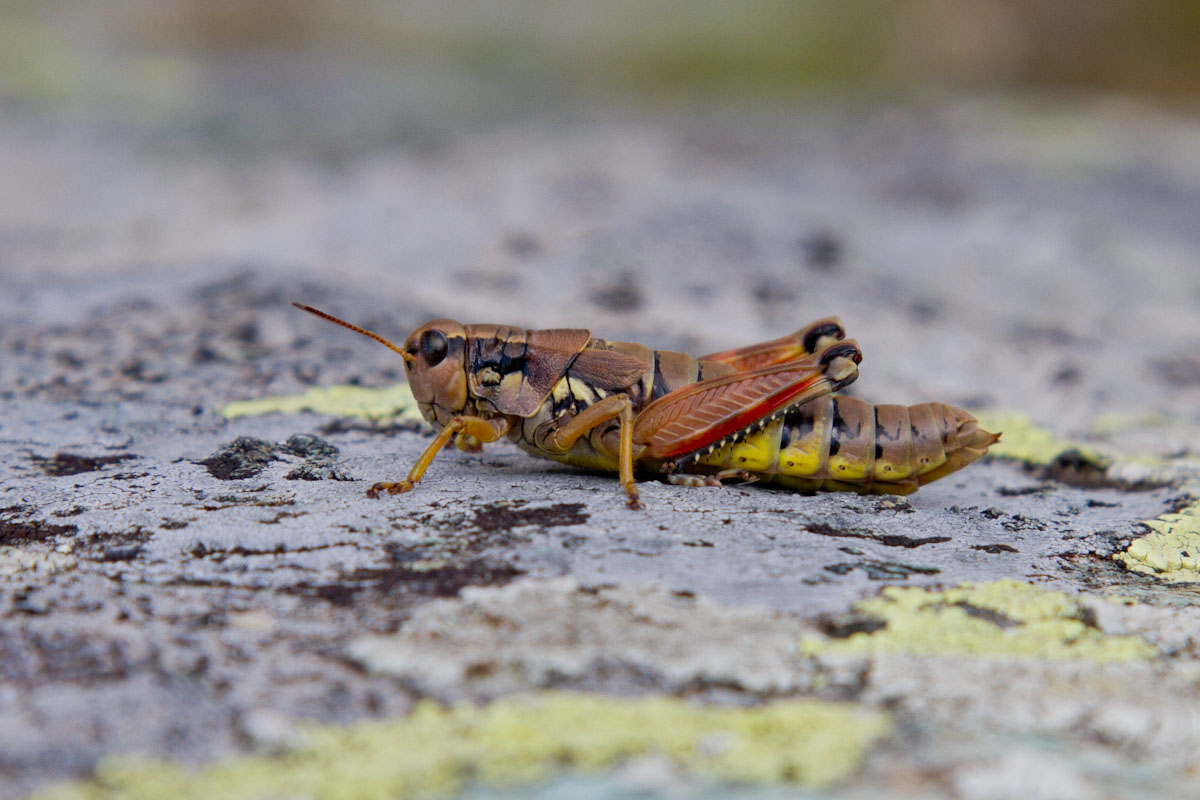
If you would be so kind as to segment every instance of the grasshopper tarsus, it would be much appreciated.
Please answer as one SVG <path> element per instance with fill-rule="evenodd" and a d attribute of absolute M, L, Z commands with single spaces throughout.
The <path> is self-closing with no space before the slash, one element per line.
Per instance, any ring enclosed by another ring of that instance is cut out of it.
<path fill-rule="evenodd" d="M 396 482 L 383 481 L 373 484 L 366 492 L 367 496 L 373 499 L 378 498 L 383 491 L 393 495 L 406 492 L 412 490 L 415 486 L 415 482 L 408 480 L 403 480 Z"/>
<path fill-rule="evenodd" d="M 714 474 L 686 474 L 674 472 L 667 474 L 667 482 L 674 486 L 722 488 L 727 480 L 737 480 L 744 484 L 753 483 L 759 480 L 758 476 L 744 469 L 733 468 L 720 471 Z"/>

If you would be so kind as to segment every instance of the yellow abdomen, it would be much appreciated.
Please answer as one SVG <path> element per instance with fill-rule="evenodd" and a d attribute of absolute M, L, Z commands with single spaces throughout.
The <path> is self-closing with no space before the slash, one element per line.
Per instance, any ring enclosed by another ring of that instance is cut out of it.
<path fill-rule="evenodd" d="M 821 489 L 906 494 L 979 458 L 998 437 L 979 428 L 973 417 L 960 409 L 940 403 L 927 403 L 911 406 L 873 405 L 852 397 L 823 397 L 796 408 L 738 441 L 688 462 L 684 471 L 714 472 L 732 468 L 744 469 L 775 485 L 809 491 Z"/>

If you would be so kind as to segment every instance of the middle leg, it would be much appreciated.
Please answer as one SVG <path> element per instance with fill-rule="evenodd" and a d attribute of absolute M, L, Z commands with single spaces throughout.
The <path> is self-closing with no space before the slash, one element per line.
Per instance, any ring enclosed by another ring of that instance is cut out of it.
<path fill-rule="evenodd" d="M 555 430 L 546 438 L 546 448 L 562 452 L 569 451 L 580 437 L 602 424 L 617 418 L 619 425 L 618 471 L 621 484 L 628 498 L 628 504 L 631 509 L 643 509 L 633 476 L 633 456 L 632 452 L 633 412 L 632 402 L 627 395 L 620 394 L 609 396 L 590 406 Z"/>

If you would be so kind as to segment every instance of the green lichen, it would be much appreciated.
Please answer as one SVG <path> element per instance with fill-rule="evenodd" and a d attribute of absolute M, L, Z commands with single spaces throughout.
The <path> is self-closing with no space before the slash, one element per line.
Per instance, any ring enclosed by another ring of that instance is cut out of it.
<path fill-rule="evenodd" d="M 481 708 L 465 705 L 449 708 L 423 700 L 406 719 L 348 726 L 306 728 L 297 747 L 281 756 L 238 758 L 192 772 L 168 763 L 108 759 L 101 762 L 92 780 L 62 786 L 36 795 L 37 800 L 210 800 L 251 800 L 281 797 L 398 800 L 409 798 L 453 797 L 471 783 L 525 785 L 550 781 L 565 770 L 595 772 L 645 754 L 668 757 L 694 776 L 731 782 L 758 783 L 794 782 L 811 787 L 825 787 L 855 771 L 867 749 L 888 731 L 889 722 L 884 714 L 850 705 L 812 700 L 782 701 L 755 708 L 699 707 L 674 698 L 617 699 L 588 694 L 547 693 L 528 697 L 499 700 Z"/>
<path fill-rule="evenodd" d="M 1125 551 L 1114 555 L 1114 559 L 1133 571 L 1158 577 L 1171 582 L 1200 582 L 1200 502 L 1196 502 L 1175 513 L 1169 513 L 1141 523 L 1150 529 L 1151 533 L 1134 540 Z M 1194 494 L 1200 494 L 1200 484 L 1192 487 Z"/>
<path fill-rule="evenodd" d="M 1003 433 L 1001 440 L 989 448 L 989 455 L 1022 461 L 1033 465 L 1044 466 L 1051 463 L 1062 454 L 1073 451 L 1078 453 L 1088 460 L 1100 464 L 1106 463 L 1107 459 L 1092 448 L 1078 442 L 1058 437 L 1054 432 L 1033 422 L 1028 415 L 1018 412 L 998 412 L 977 412 L 973 413 L 982 429 Z"/>
<path fill-rule="evenodd" d="M 1108 635 L 1088 625 L 1086 612 L 1075 598 L 1060 592 L 1045 590 L 1013 579 L 973 585 L 967 583 L 955 589 L 939 592 L 916 588 L 888 587 L 879 596 L 854 605 L 856 612 L 883 620 L 884 626 L 872 632 L 857 632 L 843 639 L 805 639 L 800 647 L 804 654 L 843 653 L 854 654 L 899 653 L 922 656 L 1070 660 L 1086 660 L 1101 663 L 1151 658 L 1158 654 L 1154 647 L 1139 637 Z"/>
<path fill-rule="evenodd" d="M 220 413 L 228 419 L 246 416 L 274 413 L 298 413 L 306 411 L 331 415 L 360 417 L 370 419 L 409 419 L 418 421 L 422 419 L 410 389 L 405 382 L 383 388 L 370 388 L 346 385 L 313 388 L 299 395 L 274 396 L 253 400 L 233 402 L 222 408 Z"/>

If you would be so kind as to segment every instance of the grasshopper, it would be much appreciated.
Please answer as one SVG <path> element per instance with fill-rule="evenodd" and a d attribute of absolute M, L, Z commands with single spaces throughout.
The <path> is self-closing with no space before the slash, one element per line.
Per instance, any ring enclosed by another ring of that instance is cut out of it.
<path fill-rule="evenodd" d="M 377 482 L 366 493 L 372 497 L 409 491 L 417 484 L 438 452 L 449 442 L 470 453 L 504 436 L 532 455 L 591 469 L 617 472 L 631 508 L 642 508 L 634 478 L 635 466 L 681 485 L 719 485 L 726 480 L 758 481 L 804 491 L 825 490 L 907 494 L 978 459 L 1000 436 L 982 430 L 969 413 L 947 404 L 877 405 L 832 393 L 856 380 L 862 353 L 836 318 L 824 318 L 779 339 L 698 357 L 635 343 L 602 340 L 583 329 L 531 330 L 496 324 L 463 324 L 447 319 L 434 320 L 412 331 L 402 346 L 309 306 L 295 303 L 297 307 L 381 342 L 404 358 L 409 385 L 423 415 L 438 432 L 404 480 Z"/>

